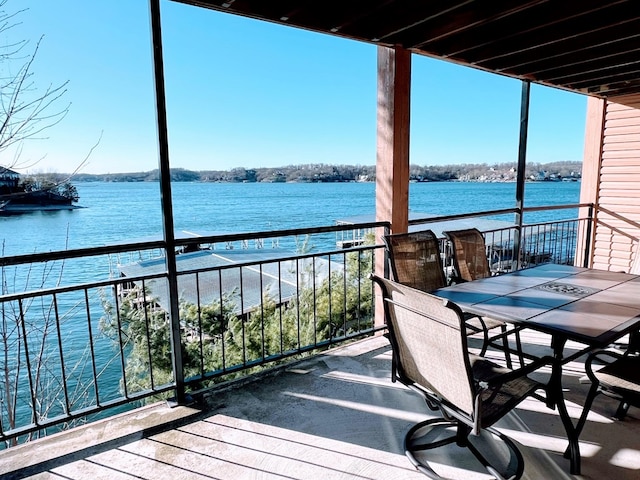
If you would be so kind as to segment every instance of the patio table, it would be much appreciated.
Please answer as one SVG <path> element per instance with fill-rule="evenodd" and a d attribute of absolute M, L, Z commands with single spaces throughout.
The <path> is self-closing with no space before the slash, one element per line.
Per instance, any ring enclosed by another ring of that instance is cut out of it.
<path fill-rule="evenodd" d="M 438 289 L 433 293 L 453 301 L 465 312 L 488 316 L 508 322 L 520 327 L 528 328 L 550 334 L 554 360 L 549 385 L 549 407 L 557 406 L 569 443 L 567 451 L 570 461 L 570 473 L 580 474 L 580 455 L 577 432 L 567 410 L 562 387 L 562 371 L 563 365 L 594 349 L 606 347 L 630 331 L 640 328 L 640 276 L 624 273 L 598 270 L 565 265 L 545 264 L 531 268 Z M 565 345 L 568 340 L 582 343 L 585 347 L 565 356 Z"/>

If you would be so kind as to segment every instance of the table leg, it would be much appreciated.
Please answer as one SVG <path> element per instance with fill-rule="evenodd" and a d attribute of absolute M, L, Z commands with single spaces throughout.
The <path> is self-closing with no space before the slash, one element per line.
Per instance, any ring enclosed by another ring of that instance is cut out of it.
<path fill-rule="evenodd" d="M 550 394 L 552 403 L 557 406 L 560 417 L 566 432 L 569 444 L 564 454 L 565 458 L 568 456 L 570 463 L 570 473 L 576 475 L 580 475 L 580 454 L 578 438 L 578 432 L 571 419 L 568 413 L 563 393 L 562 380 L 563 351 L 567 338 L 554 336 L 552 339 L 552 344 L 554 360 L 550 382 L 550 388 L 548 393 Z"/>

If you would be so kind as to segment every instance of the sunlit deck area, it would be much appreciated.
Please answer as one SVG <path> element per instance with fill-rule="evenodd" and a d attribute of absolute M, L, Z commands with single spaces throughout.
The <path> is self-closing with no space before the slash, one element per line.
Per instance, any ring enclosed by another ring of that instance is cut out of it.
<path fill-rule="evenodd" d="M 234 385 L 205 393 L 194 405 L 171 408 L 163 403 L 153 405 L 8 450 L 1 454 L 0 477 L 10 479 L 173 479 L 352 479 L 427 478 L 415 469 L 403 453 L 403 438 L 409 427 L 432 414 L 418 396 L 401 385 L 390 381 L 391 353 L 387 338 L 379 336 L 334 349 L 298 363 Z M 498 428 L 516 441 L 525 459 L 524 478 L 537 479 L 586 478 L 637 479 L 640 468 L 640 412 L 632 407 L 623 422 L 611 419 L 617 404 L 601 395 L 596 400 L 580 441 L 583 460 L 581 477 L 570 476 L 568 461 L 561 455 L 567 444 L 560 417 L 538 400 L 527 400 L 497 424 Z M 581 360 L 566 365 L 564 382 L 571 417 L 578 418 L 589 384 L 579 380 L 585 375 Z M 458 458 L 443 458 L 441 474 L 456 479 L 489 478 L 480 466 Z M 523 340 L 528 351 L 545 348 L 549 341 L 546 335 L 524 331 Z M 544 377 L 548 372 L 543 371 L 535 374 Z M 495 359 L 500 360 L 501 354 L 495 351 Z"/>

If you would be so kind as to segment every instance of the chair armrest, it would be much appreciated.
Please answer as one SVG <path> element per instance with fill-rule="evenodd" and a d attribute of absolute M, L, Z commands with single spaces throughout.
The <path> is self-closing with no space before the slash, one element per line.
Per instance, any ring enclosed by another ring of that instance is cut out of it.
<path fill-rule="evenodd" d="M 552 365 L 554 361 L 554 358 L 550 356 L 543 356 L 522 367 L 497 376 L 482 382 L 490 388 L 494 388 L 508 382 L 525 376 L 539 369 L 545 365 Z"/>
<path fill-rule="evenodd" d="M 597 359 L 599 360 L 603 357 L 607 356 L 612 358 L 614 361 L 619 359 L 624 358 L 624 354 L 604 349 L 599 349 L 590 353 L 587 358 L 585 362 L 585 370 L 588 376 L 592 383 L 597 383 L 599 382 L 594 373 L 592 365 L 593 361 Z"/>

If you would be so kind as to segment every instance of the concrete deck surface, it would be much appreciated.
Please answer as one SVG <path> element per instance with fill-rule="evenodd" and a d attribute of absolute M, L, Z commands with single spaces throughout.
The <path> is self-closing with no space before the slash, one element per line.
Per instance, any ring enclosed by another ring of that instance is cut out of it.
<path fill-rule="evenodd" d="M 413 424 L 433 415 L 415 393 L 390 380 L 391 357 L 388 342 L 384 337 L 375 337 L 333 350 L 233 388 L 208 392 L 196 406 L 170 408 L 162 402 L 0 452 L 0 479 L 115 480 L 152 479 L 270 479 L 425 479 L 424 475 L 416 471 L 403 452 L 403 436 Z M 616 408 L 616 403 L 601 395 L 596 400 L 581 439 L 582 476 L 569 476 L 569 463 L 561 456 L 567 444 L 558 414 L 536 400 L 527 400 L 497 424 L 498 429 L 516 441 L 525 459 L 525 479 L 561 479 L 568 478 L 636 480 L 640 477 L 640 410 L 632 408 L 624 422 L 610 419 Z M 584 375 L 582 362 L 567 364 L 564 382 L 571 415 L 578 417 L 589 385 L 579 381 Z M 444 458 L 441 473 L 451 478 L 467 480 L 491 478 L 478 466 Z M 528 348 L 544 348 L 549 338 L 525 331 L 523 339 Z M 499 359 L 498 352 L 489 353 Z"/>

